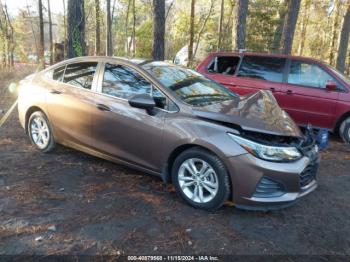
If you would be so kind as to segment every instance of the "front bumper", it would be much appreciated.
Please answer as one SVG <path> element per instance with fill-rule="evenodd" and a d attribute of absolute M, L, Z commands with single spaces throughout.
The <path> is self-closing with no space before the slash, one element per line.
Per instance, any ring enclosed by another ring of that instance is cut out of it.
<path fill-rule="evenodd" d="M 318 153 L 311 158 L 306 156 L 292 163 L 278 163 L 261 160 L 247 153 L 243 155 L 232 157 L 228 159 L 228 168 L 231 176 L 232 188 L 232 200 L 236 207 L 251 210 L 260 210 L 265 211 L 283 208 L 289 206 L 294 203 L 300 198 L 308 194 L 317 188 L 316 174 L 318 169 L 320 159 Z"/>

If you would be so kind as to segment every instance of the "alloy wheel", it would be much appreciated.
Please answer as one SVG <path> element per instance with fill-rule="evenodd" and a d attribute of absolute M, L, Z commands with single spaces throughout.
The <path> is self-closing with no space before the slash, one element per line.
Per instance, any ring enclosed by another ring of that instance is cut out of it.
<path fill-rule="evenodd" d="M 50 131 L 48 125 L 46 121 L 42 116 L 38 115 L 32 119 L 32 120 L 30 124 L 30 133 L 32 140 L 35 144 L 37 146 L 41 149 L 43 149 L 47 147 L 49 143 L 50 137 Z"/>
<path fill-rule="evenodd" d="M 198 158 L 191 158 L 184 161 L 181 165 L 178 172 L 178 180 L 180 187 L 182 191 L 188 198 L 197 203 L 206 203 L 214 199 L 218 192 L 219 184 L 217 175 L 214 169 L 210 165 L 210 164 L 203 160 Z"/>

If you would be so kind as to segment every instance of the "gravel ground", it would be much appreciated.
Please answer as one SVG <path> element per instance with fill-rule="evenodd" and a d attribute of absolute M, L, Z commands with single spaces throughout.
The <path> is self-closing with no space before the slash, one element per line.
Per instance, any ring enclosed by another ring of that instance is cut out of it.
<path fill-rule="evenodd" d="M 193 209 L 182 202 L 177 196 L 171 186 L 164 185 L 160 179 L 60 146 L 52 153 L 42 154 L 34 149 L 19 124 L 16 111 L 0 130 L 0 255 L 35 254 L 48 255 L 75 254 L 93 255 L 146 254 L 204 254 L 223 255 L 227 254 L 284 255 L 350 255 L 350 194 L 350 147 L 340 142 L 336 137 L 332 137 L 329 148 L 322 153 L 322 160 L 318 176 L 320 188 L 291 207 L 283 210 L 265 213 L 240 210 L 228 205 L 215 212 L 209 212 Z M 8 109 L 14 99 L 3 88 L 14 79 L 1 77 L 0 86 L 0 108 Z"/>

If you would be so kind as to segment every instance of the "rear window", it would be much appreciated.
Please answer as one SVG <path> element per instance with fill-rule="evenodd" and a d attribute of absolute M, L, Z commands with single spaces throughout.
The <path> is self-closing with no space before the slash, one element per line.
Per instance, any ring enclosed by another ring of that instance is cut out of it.
<path fill-rule="evenodd" d="M 63 82 L 76 86 L 80 88 L 89 89 L 91 89 L 93 80 L 95 73 L 97 65 L 97 62 L 84 62 L 80 63 L 76 63 L 67 65 L 64 76 L 64 78 Z"/>
<path fill-rule="evenodd" d="M 44 73 L 44 75 L 46 78 L 58 81 L 63 81 L 64 72 L 65 72 L 66 65 L 64 65 L 50 70 Z"/>
<path fill-rule="evenodd" d="M 286 59 L 284 58 L 271 57 L 255 56 L 244 56 L 243 60 L 241 65 L 237 76 L 271 81 L 276 82 L 282 82 L 283 78 L 283 73 L 285 66 Z"/>
<path fill-rule="evenodd" d="M 235 56 L 218 56 L 220 57 L 215 57 L 208 67 L 208 72 L 213 73 L 215 73 L 227 75 L 234 75 L 235 72 L 239 62 L 240 58 Z"/>
<path fill-rule="evenodd" d="M 59 67 L 53 70 L 52 80 L 53 78 L 53 80 L 62 81 L 63 79 L 64 73 L 66 66 L 66 65 Z"/>

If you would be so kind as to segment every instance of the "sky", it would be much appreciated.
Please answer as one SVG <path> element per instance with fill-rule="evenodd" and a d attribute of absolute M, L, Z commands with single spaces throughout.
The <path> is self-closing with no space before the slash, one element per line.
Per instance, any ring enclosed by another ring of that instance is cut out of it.
<path fill-rule="evenodd" d="M 8 9 L 8 11 L 11 15 L 15 15 L 18 14 L 18 10 L 21 9 L 25 9 L 28 3 L 29 5 L 31 10 L 34 11 L 37 9 L 37 0 L 1 0 L 2 3 L 7 5 Z M 50 0 L 51 12 L 56 13 L 63 13 L 63 0 Z M 47 0 L 43 0 L 42 2 L 45 7 L 47 6 Z"/>

